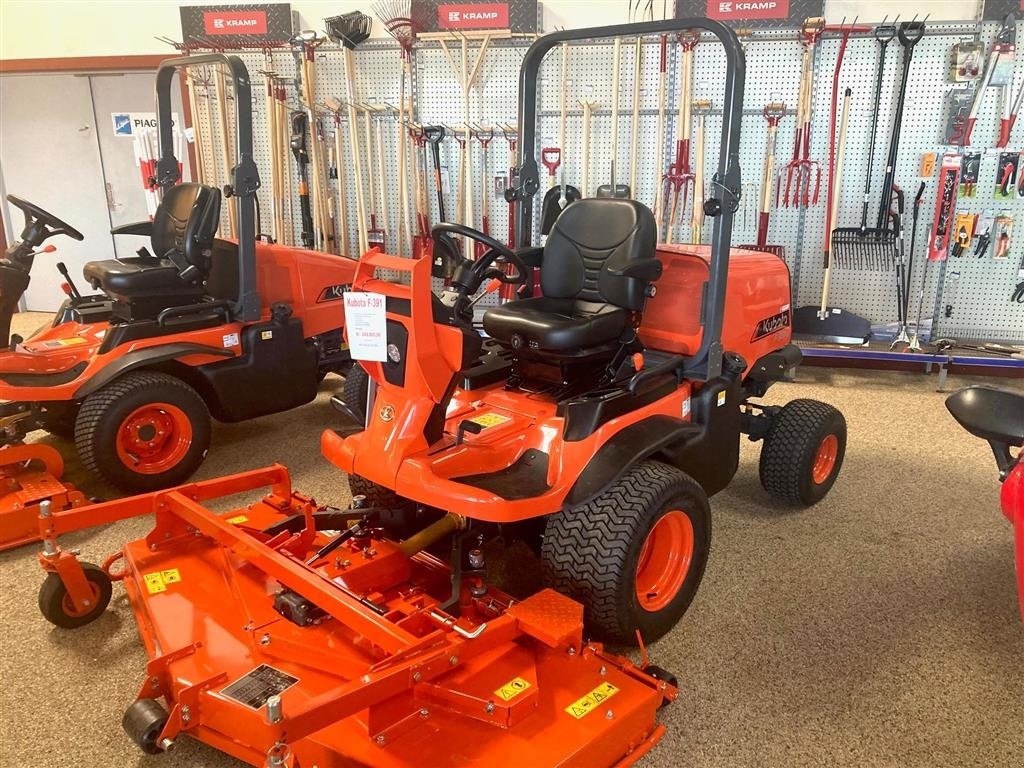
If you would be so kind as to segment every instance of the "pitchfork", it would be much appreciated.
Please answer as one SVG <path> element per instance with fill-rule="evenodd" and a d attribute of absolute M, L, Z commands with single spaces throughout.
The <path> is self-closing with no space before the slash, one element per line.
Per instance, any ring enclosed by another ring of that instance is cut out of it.
<path fill-rule="evenodd" d="M 786 207 L 802 205 L 806 207 L 817 204 L 821 185 L 821 163 L 810 159 L 810 144 L 814 82 L 814 58 L 816 45 L 826 25 L 823 17 L 807 18 L 801 31 L 804 47 L 801 77 L 797 103 L 796 128 L 792 161 L 787 166 L 783 202 Z"/>
<path fill-rule="evenodd" d="M 692 125 L 692 92 L 691 88 L 694 48 L 700 40 L 699 34 L 690 30 L 680 34 L 678 38 L 682 51 L 679 104 L 677 123 L 677 134 L 675 160 L 669 166 L 663 177 L 664 187 L 664 200 L 672 200 L 666 228 L 666 243 L 672 243 L 674 227 L 679 224 L 687 205 L 689 186 L 694 183 L 695 177 L 690 168 L 690 141 Z"/>

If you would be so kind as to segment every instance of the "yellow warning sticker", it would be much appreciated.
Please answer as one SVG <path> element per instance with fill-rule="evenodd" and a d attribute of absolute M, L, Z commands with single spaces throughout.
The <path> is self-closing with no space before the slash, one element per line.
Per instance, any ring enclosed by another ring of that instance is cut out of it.
<path fill-rule="evenodd" d="M 564 709 L 565 711 L 576 719 L 580 719 L 594 710 L 602 703 L 617 693 L 619 689 L 609 682 L 605 682 L 598 686 L 585 696 L 574 702 Z"/>
<path fill-rule="evenodd" d="M 472 418 L 470 421 L 479 425 L 485 428 L 496 426 L 510 421 L 511 417 L 505 416 L 495 412 L 488 412 Z"/>
<path fill-rule="evenodd" d="M 240 525 L 246 523 L 249 519 L 244 515 L 239 515 L 227 519 L 226 522 L 232 525 Z"/>
<path fill-rule="evenodd" d="M 269 330 L 265 330 L 261 332 L 261 340 L 269 340 L 273 338 L 273 331 Z"/>
<path fill-rule="evenodd" d="M 517 677 L 499 688 L 494 692 L 496 696 L 507 702 L 511 700 L 531 687 L 529 682 L 521 678 Z"/>
<path fill-rule="evenodd" d="M 70 337 L 72 338 L 54 340 L 45 342 L 44 346 L 51 347 L 57 347 L 74 345 L 87 343 L 86 339 L 79 337 Z"/>
<path fill-rule="evenodd" d="M 180 582 L 181 578 L 180 573 L 178 569 L 169 569 L 164 571 L 152 572 L 143 576 L 146 587 L 150 594 L 154 594 L 166 591 L 168 585 Z"/>
<path fill-rule="evenodd" d="M 727 395 L 727 391 L 720 391 L 717 396 L 717 406 L 722 406 L 726 403 Z"/>

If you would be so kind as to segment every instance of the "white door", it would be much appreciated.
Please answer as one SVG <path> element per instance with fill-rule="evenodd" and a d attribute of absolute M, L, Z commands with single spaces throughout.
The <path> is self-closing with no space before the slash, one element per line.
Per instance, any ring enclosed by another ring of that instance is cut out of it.
<path fill-rule="evenodd" d="M 155 112 L 155 72 L 90 75 L 93 102 L 98 128 L 98 138 L 111 226 L 143 221 L 149 219 L 142 174 L 135 161 L 132 136 L 125 133 L 115 133 L 112 115 L 124 114 L 137 116 Z M 148 243 L 136 236 L 118 236 L 114 240 L 118 257 L 133 256 L 139 247 Z M 183 113 L 177 80 L 173 80 L 171 90 L 173 112 L 179 116 Z M 179 157 L 182 162 L 184 179 L 189 179 L 188 159 Z"/>
<path fill-rule="evenodd" d="M 85 261 L 112 257 L 112 247 L 101 163 L 88 78 L 65 74 L 3 75 L 0 79 L 0 167 L 6 192 L 31 201 L 79 230 L 86 238 L 80 243 L 61 235 L 51 240 L 58 252 L 37 257 L 25 298 L 26 310 L 47 311 L 56 309 L 65 297 L 60 288 L 61 278 L 55 267 L 56 262 L 63 261 L 82 291 L 86 286 L 80 277 Z M 22 212 L 3 201 L 8 207 L 11 230 L 9 240 L 13 241 L 21 231 L 24 222 Z"/>

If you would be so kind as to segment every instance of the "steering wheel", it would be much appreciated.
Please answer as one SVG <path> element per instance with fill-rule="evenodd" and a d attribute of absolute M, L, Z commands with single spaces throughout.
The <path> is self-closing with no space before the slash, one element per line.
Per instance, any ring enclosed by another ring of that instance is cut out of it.
<path fill-rule="evenodd" d="M 22 235 L 22 239 L 37 245 L 53 235 L 64 234 L 78 241 L 84 240 L 84 236 L 75 228 L 30 202 L 9 194 L 7 200 L 22 211 L 25 216 L 25 229 Z M 35 225 L 43 225 L 41 229 Z"/>
<path fill-rule="evenodd" d="M 504 284 L 519 285 L 525 284 L 531 271 L 517 254 L 510 248 L 486 234 L 467 226 L 455 223 L 439 223 L 432 228 L 431 234 L 434 245 L 442 251 L 441 258 L 447 256 L 449 260 L 457 265 L 451 275 L 453 284 L 462 289 L 467 296 L 475 294 L 485 280 L 495 278 Z M 473 261 L 463 258 L 458 247 L 451 238 L 452 234 L 466 237 L 489 248 L 480 259 Z M 511 264 L 516 270 L 510 275 L 492 265 L 496 262 Z"/>

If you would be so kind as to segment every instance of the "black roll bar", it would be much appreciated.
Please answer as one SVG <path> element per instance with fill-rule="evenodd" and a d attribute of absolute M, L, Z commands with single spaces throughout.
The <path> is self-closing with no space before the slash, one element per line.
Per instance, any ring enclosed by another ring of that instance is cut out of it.
<path fill-rule="evenodd" d="M 536 147 L 537 79 L 543 57 L 554 47 L 567 41 L 677 33 L 689 30 L 701 30 L 713 33 L 723 45 L 727 57 L 719 165 L 712 184 L 713 195 L 705 204 L 705 212 L 714 218 L 711 246 L 710 271 L 701 313 L 704 330 L 700 348 L 685 360 L 682 369 L 687 378 L 705 381 L 721 375 L 723 350 L 721 343 L 733 215 L 738 208 L 741 192 L 741 174 L 738 156 L 745 80 L 745 56 L 736 33 L 724 24 L 705 18 L 694 17 L 651 22 L 557 31 L 537 39 L 525 54 L 520 71 L 518 125 L 520 129 L 518 183 L 512 193 L 517 204 L 517 247 L 528 246 L 533 230 L 533 198 L 540 188 Z"/>
<path fill-rule="evenodd" d="M 238 226 L 239 288 L 236 301 L 232 302 L 232 313 L 235 319 L 242 321 L 254 321 L 260 318 L 260 302 L 256 287 L 256 192 L 261 184 L 257 167 L 253 158 L 253 146 L 251 85 L 247 68 L 238 56 L 214 53 L 166 59 L 160 64 L 156 79 L 156 91 L 160 158 L 157 165 L 157 183 L 166 190 L 180 181 L 179 161 L 174 154 L 171 85 L 177 70 L 206 64 L 225 65 L 231 73 L 235 90 L 236 164 L 232 169 L 232 183 L 225 193 L 237 198 Z"/>

